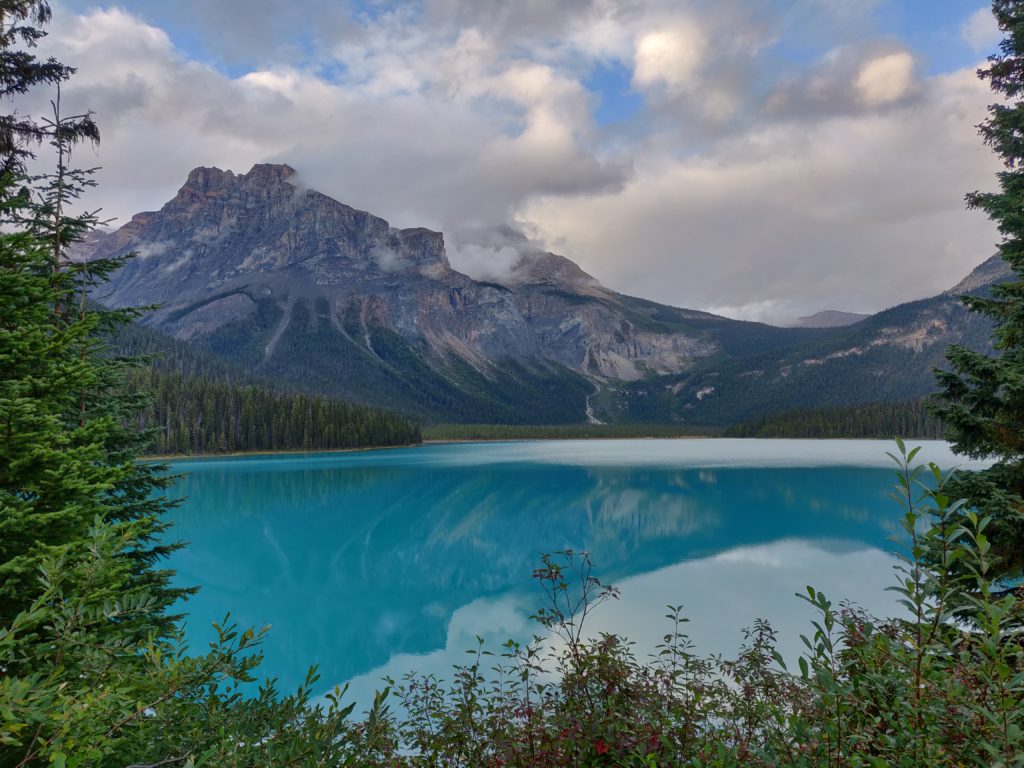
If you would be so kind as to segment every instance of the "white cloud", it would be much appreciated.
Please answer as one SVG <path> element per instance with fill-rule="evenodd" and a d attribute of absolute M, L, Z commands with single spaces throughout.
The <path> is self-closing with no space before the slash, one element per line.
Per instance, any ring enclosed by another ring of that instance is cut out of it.
<path fill-rule="evenodd" d="M 870 60 L 861 67 L 856 80 L 856 87 L 863 101 L 870 106 L 880 106 L 890 104 L 902 98 L 911 90 L 914 80 L 914 59 L 908 52 L 897 52 Z"/>
<path fill-rule="evenodd" d="M 163 241 L 142 243 L 135 248 L 138 259 L 143 260 L 156 256 L 161 256 L 169 250 L 171 243 Z"/>
<path fill-rule="evenodd" d="M 961 35 L 976 53 L 992 53 L 1003 36 L 990 7 L 986 5 L 975 12 L 965 21 L 961 29 Z"/>
<path fill-rule="evenodd" d="M 700 154 L 674 158 L 669 150 L 651 150 L 629 183 L 619 192 L 558 198 L 546 197 L 528 202 L 519 210 L 523 226 L 606 283 L 626 292 L 681 306 L 731 308 L 740 316 L 776 320 L 828 307 L 872 311 L 943 290 L 992 253 L 997 234 L 982 214 L 965 211 L 962 195 L 969 190 L 991 186 L 998 163 L 976 136 L 974 127 L 984 116 L 990 92 L 969 71 L 927 80 L 920 98 L 884 112 L 765 124 L 743 134 L 727 138 Z"/>
<path fill-rule="evenodd" d="M 646 33 L 638 38 L 635 52 L 633 81 L 636 86 L 642 88 L 666 87 L 672 94 L 688 91 L 696 85 L 697 74 L 705 61 L 708 43 L 705 34 L 693 21 L 685 18 L 678 18 L 658 29 Z"/>
<path fill-rule="evenodd" d="M 520 251 L 508 245 L 485 245 L 470 243 L 463 245 L 456 245 L 451 256 L 453 263 L 458 263 L 461 270 L 477 279 L 502 283 L 507 283 L 521 259 Z"/>
<path fill-rule="evenodd" d="M 387 273 L 402 272 L 410 267 L 410 263 L 399 254 L 390 248 L 385 246 L 377 245 L 372 250 L 370 255 L 377 262 L 378 266 L 382 271 Z"/>
<path fill-rule="evenodd" d="M 804 308 L 797 302 L 774 300 L 754 300 L 741 305 L 713 305 L 705 308 L 707 312 L 746 321 L 763 322 L 781 325 L 788 325 L 793 320 L 800 316 Z"/>
<path fill-rule="evenodd" d="M 621 17 L 619 7 L 614 4 L 606 3 L 600 14 L 579 21 L 567 36 L 568 45 L 599 61 L 614 60 L 627 61 L 632 54 L 634 43 L 630 30 Z"/>
<path fill-rule="evenodd" d="M 763 106 L 763 117 L 767 119 L 820 119 L 843 114 L 852 114 L 883 110 L 895 104 L 908 101 L 918 96 L 920 89 L 915 70 L 915 61 L 911 52 L 889 41 L 839 47 L 831 50 L 811 66 L 774 84 Z"/>

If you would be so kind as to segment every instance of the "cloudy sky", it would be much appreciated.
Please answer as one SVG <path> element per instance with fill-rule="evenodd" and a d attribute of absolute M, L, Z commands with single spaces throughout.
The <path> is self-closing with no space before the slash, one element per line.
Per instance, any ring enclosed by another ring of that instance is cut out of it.
<path fill-rule="evenodd" d="M 195 165 L 245 171 L 255 162 L 288 162 L 308 185 L 399 225 L 443 229 L 453 265 L 480 276 L 499 276 L 514 255 L 499 240 L 479 234 L 500 224 L 513 224 L 550 250 L 569 256 L 611 288 L 677 305 L 714 310 L 737 317 L 775 321 L 827 308 L 869 312 L 947 288 L 992 253 L 998 235 L 982 214 L 964 210 L 964 193 L 991 186 L 998 163 L 975 135 L 992 95 L 974 73 L 1000 39 L 983 0 L 234 0 L 133 0 L 101 6 L 91 0 L 57 0 L 45 50 L 80 69 L 64 98 L 95 111 L 104 136 L 99 150 L 79 149 L 78 164 L 104 167 L 92 202 L 119 219 L 163 205 Z"/>

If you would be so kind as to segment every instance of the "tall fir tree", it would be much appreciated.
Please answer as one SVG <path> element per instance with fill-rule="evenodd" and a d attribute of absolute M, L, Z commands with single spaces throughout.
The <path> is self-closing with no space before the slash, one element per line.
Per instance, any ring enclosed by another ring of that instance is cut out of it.
<path fill-rule="evenodd" d="M 1 95 L 24 92 L 33 84 L 56 83 L 52 117 L 35 122 L 7 115 L 0 122 L 0 160 L 7 170 L 0 175 L 0 430 L 0 627 L 31 605 L 43 588 L 39 582 L 39 564 L 65 550 L 85 545 L 97 520 L 117 526 L 133 535 L 121 555 L 128 567 L 116 590 L 123 595 L 146 591 L 152 608 L 138 624 L 140 634 L 171 624 L 161 610 L 182 594 L 169 586 L 169 574 L 154 566 L 169 549 L 158 541 L 164 525 L 160 516 L 169 504 L 153 492 L 167 486 L 160 468 L 138 464 L 134 458 L 151 437 L 128 430 L 126 416 L 140 405 L 139 397 L 124 395 L 123 379 L 133 363 L 107 354 L 103 341 L 110 329 L 131 319 L 132 311 L 105 312 L 88 301 L 90 289 L 121 265 L 119 260 L 77 261 L 68 258 L 67 249 L 96 223 L 95 214 L 68 214 L 82 192 L 92 185 L 90 172 L 70 169 L 71 148 L 80 141 L 100 138 L 91 114 L 65 116 L 60 113 L 59 83 L 74 71 L 52 60 L 37 66 L 32 55 L 10 49 L 18 40 L 31 46 L 43 34 L 39 26 L 17 27 L 33 13 L 37 25 L 50 17 L 47 3 L 0 2 L 0 66 L 9 67 L 0 81 L 7 90 Z M 56 152 L 55 173 L 33 178 L 22 176 L 29 145 L 43 136 Z"/>
<path fill-rule="evenodd" d="M 994 323 L 994 356 L 955 345 L 947 354 L 953 370 L 936 373 L 941 390 L 933 402 L 934 412 L 949 426 L 947 437 L 959 454 L 995 460 L 993 466 L 985 471 L 960 473 L 946 489 L 993 518 L 989 535 L 1003 571 L 1010 575 L 1024 572 L 1024 359 L 1024 97 L 1024 2 L 1020 0 L 993 0 L 994 17 L 1005 35 L 998 52 L 979 73 L 1003 99 L 989 106 L 989 117 L 978 129 L 985 142 L 1002 158 L 1005 168 L 998 175 L 999 191 L 969 193 L 968 206 L 985 211 L 998 227 L 1002 237 L 998 252 L 1014 271 L 1010 281 L 992 287 L 991 295 L 962 298 L 970 310 L 989 316 Z"/>

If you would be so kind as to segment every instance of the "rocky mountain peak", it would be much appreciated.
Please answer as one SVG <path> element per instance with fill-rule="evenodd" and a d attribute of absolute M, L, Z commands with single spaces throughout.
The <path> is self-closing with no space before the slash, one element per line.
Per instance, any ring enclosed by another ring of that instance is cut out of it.
<path fill-rule="evenodd" d="M 194 208 L 215 200 L 223 200 L 233 195 L 255 196 L 261 198 L 284 194 L 291 195 L 297 189 L 286 181 L 296 175 L 295 169 L 285 164 L 255 164 L 249 172 L 241 175 L 215 167 L 198 167 L 189 172 L 185 183 L 179 190 L 176 196 L 165 208 L 183 208 L 187 213 L 192 213 Z"/>
<path fill-rule="evenodd" d="M 580 268 L 576 263 L 565 257 L 545 251 L 523 253 L 513 272 L 511 284 L 548 284 L 562 287 L 582 294 L 595 295 L 607 293 L 596 279 Z"/>
<path fill-rule="evenodd" d="M 118 277 L 113 303 L 165 303 L 198 300 L 209 292 L 267 293 L 277 296 L 318 294 L 335 298 L 351 293 L 350 286 L 361 285 L 371 292 L 404 276 L 414 280 L 450 280 L 453 274 L 446 256 L 443 234 L 422 228 L 399 230 L 383 219 L 293 183 L 297 170 L 286 164 L 257 164 L 244 174 L 213 167 L 194 168 L 174 197 L 158 211 L 139 214 L 115 232 L 102 234 L 80 248 L 84 259 L 96 254 L 135 252 L 138 257 Z"/>
<path fill-rule="evenodd" d="M 229 170 L 225 171 L 217 167 L 197 167 L 190 171 L 182 189 L 204 194 L 218 191 L 239 184 L 262 186 L 268 186 L 278 184 L 296 175 L 296 170 L 287 164 L 256 164 L 246 174 L 238 175 Z"/>
<path fill-rule="evenodd" d="M 203 205 L 210 198 L 223 196 L 226 190 L 231 186 L 235 179 L 235 175 L 230 171 L 224 171 L 215 167 L 200 167 L 194 169 L 189 173 L 185 183 L 178 191 L 175 197 L 165 205 L 165 209 L 181 208 L 187 210 Z"/>
<path fill-rule="evenodd" d="M 286 164 L 255 164 L 243 178 L 246 183 L 261 184 L 271 184 L 283 182 L 296 175 L 297 171 L 292 167 Z"/>
<path fill-rule="evenodd" d="M 383 219 L 295 183 L 296 170 L 287 165 L 259 164 L 242 174 L 211 167 L 194 168 L 175 197 L 156 212 L 136 215 L 129 224 L 89 242 L 86 256 L 137 254 L 115 277 L 104 300 L 114 306 L 161 304 L 147 322 L 166 333 L 235 355 L 244 352 L 250 364 L 268 371 L 288 370 L 293 352 L 321 361 L 319 376 L 337 377 L 333 391 L 346 391 L 348 375 L 357 368 L 374 369 L 367 383 L 382 377 L 415 400 L 420 392 L 409 383 L 412 370 L 434 382 L 440 402 L 460 397 L 449 390 L 448 378 L 479 374 L 487 382 L 513 364 L 539 369 L 542 378 L 567 376 L 585 391 L 592 389 L 580 376 L 634 380 L 651 374 L 680 372 L 718 349 L 718 343 L 701 329 L 680 329 L 653 319 L 668 310 L 656 306 L 625 307 L 626 298 L 604 288 L 569 259 L 547 252 L 542 245 L 509 228 L 484 235 L 480 248 L 506 257 L 505 280 L 476 280 L 450 267 L 442 233 L 423 228 L 398 229 Z"/>
<path fill-rule="evenodd" d="M 235 174 L 231 171 L 225 171 L 216 167 L 198 167 L 189 172 L 185 184 L 181 187 L 204 193 L 216 189 L 222 188 L 235 178 Z"/>
<path fill-rule="evenodd" d="M 720 423 L 761 408 L 819 403 L 824 381 L 843 383 L 829 403 L 856 402 L 867 396 L 904 401 L 929 391 L 946 342 L 986 336 L 955 298 L 941 296 L 897 308 L 846 330 L 780 329 L 657 304 L 607 290 L 571 260 L 548 252 L 545 245 L 510 227 L 455 233 L 463 259 L 493 257 L 495 275 L 475 279 L 449 267 L 443 234 L 424 228 L 398 229 L 381 218 L 299 185 L 294 168 L 263 163 L 242 174 L 206 167 L 193 170 L 175 197 L 158 211 L 138 214 L 116 232 L 96 233 L 78 248 L 80 259 L 135 254 L 104 289 L 102 301 L 114 307 L 160 305 L 146 320 L 148 325 L 281 381 L 446 420 L 484 420 L 619 418 Z M 998 257 L 985 263 L 953 292 L 988 283 L 1007 271 Z"/>
<path fill-rule="evenodd" d="M 508 225 L 502 225 L 493 228 L 466 230 L 459 233 L 456 238 L 463 248 L 480 249 L 485 253 L 492 252 L 504 256 L 494 268 L 485 263 L 470 271 L 484 280 L 494 282 L 513 289 L 529 286 L 548 287 L 582 295 L 599 296 L 612 295 L 597 280 L 568 258 L 546 251 L 540 243 L 529 238 L 520 230 Z M 510 251 L 513 257 L 507 258 Z"/>

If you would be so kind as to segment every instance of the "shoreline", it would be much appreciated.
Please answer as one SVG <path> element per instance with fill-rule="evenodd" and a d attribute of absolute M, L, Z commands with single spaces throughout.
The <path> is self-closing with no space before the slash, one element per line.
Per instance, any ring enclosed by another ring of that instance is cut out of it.
<path fill-rule="evenodd" d="M 176 461 L 194 459 L 206 459 L 293 455 L 324 454 L 363 452 L 404 448 L 415 448 L 427 443 L 418 443 L 400 444 L 385 446 L 373 446 L 346 448 L 324 449 L 280 449 L 241 451 L 213 452 L 203 452 L 183 454 L 166 454 L 144 455 L 138 457 L 139 461 L 149 462 Z"/>
<path fill-rule="evenodd" d="M 627 440 L 692 440 L 714 439 L 715 435 L 654 436 L 640 436 L 548 437 L 544 436 L 524 437 L 491 437 L 436 439 L 425 439 L 420 443 L 399 444 L 388 446 L 373 446 L 349 448 L 323 449 L 290 449 L 191 453 L 185 454 L 159 454 L 139 456 L 137 460 L 147 462 L 174 461 L 198 459 L 233 458 L 264 456 L 276 456 L 362 452 L 420 447 L 431 445 L 477 443 L 555 441 L 581 440 L 594 441 Z"/>
<path fill-rule="evenodd" d="M 141 462 L 159 462 L 257 457 L 291 456 L 318 454 L 337 454 L 388 450 L 450 444 L 541 442 L 576 441 L 612 441 L 703 440 L 730 439 L 756 441 L 779 440 L 817 442 L 868 440 L 882 442 L 892 442 L 888 438 L 850 437 L 802 437 L 774 438 L 770 437 L 724 438 L 719 435 L 679 435 L 675 436 L 609 436 L 547 437 L 543 436 L 525 437 L 490 437 L 468 438 L 426 439 L 419 443 L 402 444 L 389 446 L 372 446 L 352 448 L 322 449 L 290 449 L 148 455 L 140 456 L 136 459 Z M 946 442 L 935 438 L 904 438 L 909 441 Z"/>

